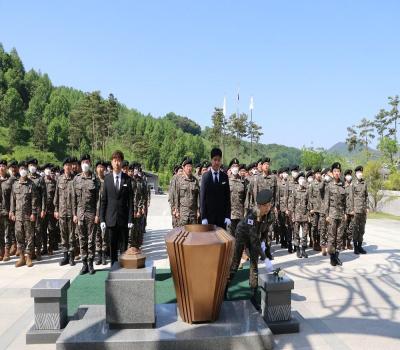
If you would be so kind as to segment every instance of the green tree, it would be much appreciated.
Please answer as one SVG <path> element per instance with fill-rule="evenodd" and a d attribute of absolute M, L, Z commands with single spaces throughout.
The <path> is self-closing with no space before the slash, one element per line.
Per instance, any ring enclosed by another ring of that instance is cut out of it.
<path fill-rule="evenodd" d="M 46 150 L 47 146 L 47 127 L 45 123 L 40 119 L 35 123 L 35 125 L 33 131 L 33 135 L 32 140 L 33 144 L 40 150 L 42 151 Z"/>
<path fill-rule="evenodd" d="M 10 126 L 10 123 L 14 121 L 18 123 L 22 122 L 24 117 L 23 102 L 21 97 L 18 92 L 15 88 L 9 88 L 3 98 L 0 104 L 0 124 L 6 127 Z"/>
<path fill-rule="evenodd" d="M 382 109 L 381 109 L 377 115 L 375 117 L 373 124 L 381 140 L 385 136 L 385 132 L 387 131 L 390 121 L 388 118 L 389 114 L 386 110 Z"/>
<path fill-rule="evenodd" d="M 381 139 L 378 145 L 378 149 L 382 152 L 384 158 L 390 165 L 392 168 L 395 164 L 395 156 L 397 153 L 399 149 L 399 147 L 396 141 L 396 140 L 390 138 L 386 136 L 386 137 L 381 138 Z"/>
<path fill-rule="evenodd" d="M 238 157 L 240 156 L 239 152 L 242 139 L 248 135 L 248 116 L 244 113 L 239 115 L 235 113 L 230 116 L 227 125 L 227 129 L 235 147 L 235 152 Z"/>
<path fill-rule="evenodd" d="M 215 107 L 214 112 L 211 118 L 212 120 L 212 126 L 210 132 L 211 141 L 215 144 L 213 145 L 217 145 L 222 148 L 223 156 L 223 160 L 225 156 L 225 146 L 227 134 L 227 121 L 223 113 L 223 109 Z"/>
<path fill-rule="evenodd" d="M 301 163 L 302 167 L 307 168 L 305 167 L 310 167 L 314 169 L 317 168 L 322 168 L 324 160 L 324 154 L 322 150 L 316 150 L 312 148 L 309 148 L 303 147 L 301 151 Z"/>
<path fill-rule="evenodd" d="M 393 122 L 394 124 L 394 129 L 393 127 L 390 131 L 390 133 L 394 135 L 394 138 L 397 142 L 397 122 L 399 118 L 400 115 L 399 114 L 398 108 L 399 102 L 399 96 L 397 95 L 393 97 L 389 97 L 389 105 L 393 106 L 392 107 L 392 109 L 390 112 L 390 122 Z"/>
<path fill-rule="evenodd" d="M 368 188 L 370 199 L 370 205 L 373 211 L 376 211 L 379 201 L 383 198 L 383 194 L 381 190 L 384 188 L 384 182 L 382 174 L 382 162 L 378 161 L 368 161 L 364 168 L 364 175 L 365 179 L 368 184 Z"/>
<path fill-rule="evenodd" d="M 57 116 L 51 120 L 47 128 L 47 133 L 49 145 L 50 150 L 54 152 L 61 158 L 65 156 L 67 151 L 65 146 L 68 144 L 69 128 L 69 121 L 67 117 L 63 116 Z"/>
<path fill-rule="evenodd" d="M 365 153 L 368 160 L 369 154 L 369 145 L 375 137 L 374 132 L 373 123 L 365 118 L 363 118 L 360 123 L 357 127 L 359 131 L 359 140 L 360 144 L 364 146 Z"/>

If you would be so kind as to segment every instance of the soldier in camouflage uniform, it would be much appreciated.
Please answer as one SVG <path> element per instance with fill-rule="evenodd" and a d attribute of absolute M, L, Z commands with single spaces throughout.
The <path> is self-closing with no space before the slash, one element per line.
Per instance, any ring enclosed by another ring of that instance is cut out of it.
<path fill-rule="evenodd" d="M 229 167 L 231 171 L 231 175 L 229 178 L 230 193 L 231 201 L 231 224 L 228 229 L 232 236 L 235 236 L 236 228 L 240 220 L 242 220 L 244 216 L 244 205 L 246 194 L 246 187 L 245 182 L 239 174 L 240 164 L 238 159 L 235 158 L 230 161 Z"/>
<path fill-rule="evenodd" d="M 250 184 L 249 188 L 247 192 L 247 197 L 246 201 L 248 204 L 248 208 L 254 207 L 256 205 L 255 200 L 258 194 L 261 190 L 268 189 L 272 192 L 272 198 L 271 203 L 274 210 L 270 211 L 268 215 L 271 216 L 267 219 L 271 226 L 265 228 L 267 229 L 262 233 L 261 240 L 265 242 L 266 246 L 265 251 L 265 255 L 268 259 L 273 260 L 271 252 L 271 243 L 273 228 L 274 216 L 276 209 L 275 205 L 276 201 L 277 185 L 277 181 L 276 176 L 272 174 L 269 170 L 270 164 L 270 158 L 264 157 L 258 162 L 262 164 L 262 173 L 256 176 L 256 177 Z"/>
<path fill-rule="evenodd" d="M 146 191 L 144 182 L 140 174 L 140 164 L 134 162 L 130 165 L 133 169 L 132 187 L 133 193 L 133 228 L 130 230 L 129 235 L 128 246 L 140 249 L 142 245 L 143 241 L 143 223 L 145 211 L 145 207 L 147 191 Z"/>
<path fill-rule="evenodd" d="M 343 245 L 342 249 L 345 250 L 346 248 L 352 250 L 353 248 L 351 244 L 351 240 L 353 239 L 354 227 L 354 216 L 352 213 L 350 202 L 350 195 L 352 180 L 352 169 L 346 169 L 344 173 L 344 177 L 345 179 L 344 183 L 346 198 L 346 219 L 344 231 L 343 241 Z"/>
<path fill-rule="evenodd" d="M 308 167 L 306 168 L 310 170 L 306 170 L 305 177 L 306 183 L 306 187 L 309 189 L 311 185 L 314 180 L 314 173 L 311 168 L 312 167 Z M 313 236 L 311 229 L 311 221 L 310 223 L 308 232 L 309 236 L 309 247 L 314 249 L 315 250 L 314 248 L 316 248 L 316 242 Z M 308 218 L 311 220 L 311 217 Z"/>
<path fill-rule="evenodd" d="M 42 220 L 42 226 L 41 230 L 43 234 L 43 249 L 42 254 L 53 255 L 53 249 L 57 242 L 57 221 L 54 216 L 54 199 L 56 188 L 56 181 L 52 173 L 53 164 L 45 164 L 44 167 L 44 174 L 45 172 L 44 180 L 46 195 L 45 194 L 46 204 L 45 203 L 46 210 L 45 215 Z"/>
<path fill-rule="evenodd" d="M 71 266 L 75 265 L 74 258 L 74 252 L 76 244 L 75 235 L 73 224 L 73 198 L 74 194 L 73 183 L 73 177 L 71 164 L 71 160 L 68 156 L 63 162 L 63 174 L 58 177 L 56 186 L 56 190 L 54 198 L 54 217 L 59 221 L 59 225 L 61 237 L 61 242 L 63 255 L 63 259 L 60 263 L 61 266 L 65 265 L 69 263 Z"/>
<path fill-rule="evenodd" d="M 21 162 L 19 169 L 20 176 L 19 180 L 14 182 L 11 193 L 10 214 L 11 220 L 15 222 L 15 229 L 17 242 L 20 253 L 20 258 L 15 265 L 17 268 L 26 264 L 29 268 L 33 266 L 32 260 L 32 256 L 34 249 L 33 235 L 34 233 L 34 227 L 39 210 L 40 210 L 38 193 L 34 183 L 28 176 L 27 165 L 25 162 Z"/>
<path fill-rule="evenodd" d="M 44 181 L 43 177 L 39 174 L 37 170 L 38 164 L 38 160 L 34 158 L 27 161 L 29 173 L 29 178 L 34 182 L 37 189 L 38 197 L 38 203 L 40 210 L 39 215 L 36 216 L 36 220 L 34 230 L 34 245 L 37 252 L 32 252 L 33 259 L 41 260 L 41 254 L 43 233 L 41 229 L 42 229 L 42 219 L 44 218 L 46 210 L 46 190 Z"/>
<path fill-rule="evenodd" d="M 264 228 L 269 226 L 272 222 L 268 222 L 268 214 L 272 206 L 273 195 L 271 191 L 267 189 L 264 189 L 257 193 L 256 200 L 256 206 L 249 210 L 244 219 L 240 221 L 237 227 L 235 236 L 236 238 L 234 253 L 231 268 L 230 275 L 226 289 L 225 295 L 227 296 L 228 286 L 232 282 L 239 267 L 244 247 L 248 247 L 250 254 L 250 260 L 249 283 L 252 290 L 252 296 L 251 300 L 258 310 L 260 307 L 256 299 L 258 284 L 258 261 L 260 246 L 260 239 L 263 232 Z"/>
<path fill-rule="evenodd" d="M 309 233 L 309 190 L 305 176 L 303 172 L 300 172 L 297 177 L 298 183 L 294 188 L 293 196 L 293 200 L 291 202 L 290 212 L 292 213 L 292 220 L 294 223 L 294 244 L 296 248 L 297 258 L 309 258 L 306 252 L 307 244 L 307 237 Z M 302 229 L 302 236 L 300 239 L 300 226 Z"/>
<path fill-rule="evenodd" d="M 174 196 L 175 200 L 175 204 L 177 209 L 177 215 L 179 222 L 179 226 L 183 226 L 189 224 L 197 224 L 200 216 L 199 207 L 200 187 L 196 178 L 192 174 L 193 167 L 192 164 L 192 160 L 189 158 L 185 158 L 182 163 L 183 171 L 183 175 L 179 177 L 176 183 L 176 191 Z"/>
<path fill-rule="evenodd" d="M 325 234 L 326 228 L 326 223 L 323 208 L 323 199 L 324 193 L 325 183 L 322 179 L 321 174 L 321 169 L 317 168 L 315 172 L 313 181 L 309 184 L 310 199 L 310 208 L 311 230 L 314 241 L 314 245 L 313 249 L 316 251 L 320 251 L 325 248 L 326 250 L 326 242 L 321 248 L 321 237 L 327 235 Z"/>
<path fill-rule="evenodd" d="M 363 177 L 363 166 L 356 166 L 355 171 L 356 179 L 352 182 L 350 194 L 350 200 L 351 212 L 354 216 L 354 229 L 353 234 L 354 254 L 366 254 L 366 252 L 362 246 L 363 238 L 365 231 L 366 218 L 368 213 L 368 190 L 367 185 Z"/>
<path fill-rule="evenodd" d="M 7 214 L 9 218 L 11 198 L 11 194 L 13 183 L 19 179 L 19 173 L 18 162 L 12 159 L 8 164 L 8 173 L 9 177 L 6 181 L 2 183 L 2 205 L 4 205 L 3 210 L 4 215 Z M 15 255 L 19 256 L 20 252 L 18 251 L 15 233 L 15 222 L 9 219 L 8 234 L 5 239 L 5 246 L 10 248 L 10 257 Z"/>
<path fill-rule="evenodd" d="M 79 237 L 80 250 L 83 264 L 80 273 L 82 275 L 87 273 L 94 274 L 95 272 L 93 265 L 93 261 L 95 256 L 95 241 L 97 226 L 99 225 L 100 195 L 100 182 L 96 176 L 91 170 L 91 160 L 90 155 L 86 154 L 81 157 L 81 166 L 82 172 L 74 177 L 73 184 L 74 193 L 73 200 L 73 221 L 77 226 Z"/>
<path fill-rule="evenodd" d="M 327 185 L 325 190 L 324 205 L 325 212 L 328 225 L 328 252 L 330 255 L 331 266 L 342 265 L 342 263 L 339 257 L 339 252 L 342 247 L 343 237 L 345 227 L 346 215 L 346 198 L 344 186 L 340 178 L 341 174 L 341 167 L 340 163 L 336 162 L 331 167 L 333 178 L 331 182 Z"/>
<path fill-rule="evenodd" d="M 174 168 L 174 174 L 170 182 L 169 187 L 169 196 L 168 200 L 171 208 L 172 224 L 172 228 L 178 227 L 179 221 L 177 217 L 177 211 L 174 197 L 176 192 L 176 182 L 179 176 L 181 176 L 183 171 L 182 167 L 180 165 L 176 165 Z"/>
<path fill-rule="evenodd" d="M 6 241 L 9 237 L 9 207 L 7 208 L 3 194 L 6 189 L 8 177 L 7 172 L 7 160 L 0 160 L 0 261 L 10 261 L 10 243 Z"/>
<path fill-rule="evenodd" d="M 107 228 L 101 231 L 100 225 L 96 225 L 96 249 L 97 255 L 96 266 L 101 264 L 106 265 L 107 263 L 108 241 L 108 232 Z M 101 198 L 103 191 L 105 174 L 106 166 L 105 162 L 101 161 L 96 161 L 96 174 L 99 181 L 100 187 L 99 195 L 100 197 L 99 199 L 101 203 Z"/>
<path fill-rule="evenodd" d="M 288 176 L 287 194 L 288 198 L 287 202 L 288 212 L 287 216 L 288 218 L 287 223 L 288 230 L 288 234 L 291 238 L 292 243 L 294 239 L 294 223 L 292 219 L 294 214 L 290 211 L 293 205 L 293 197 L 295 188 L 298 184 L 299 165 L 292 165 L 290 168 L 290 176 Z M 296 251 L 296 246 L 294 246 L 294 251 Z"/>
<path fill-rule="evenodd" d="M 292 238 L 292 234 L 290 224 L 291 220 L 289 216 L 290 212 L 289 205 L 289 181 L 288 176 L 289 168 L 285 167 L 280 170 L 281 175 L 281 179 L 278 184 L 277 193 L 277 203 L 278 215 L 279 229 L 281 236 L 281 247 L 283 248 L 287 247 L 289 253 L 293 253 Z"/>

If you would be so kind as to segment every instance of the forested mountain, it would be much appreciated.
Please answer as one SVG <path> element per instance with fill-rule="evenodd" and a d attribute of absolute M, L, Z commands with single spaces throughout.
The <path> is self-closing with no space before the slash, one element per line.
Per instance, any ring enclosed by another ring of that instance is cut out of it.
<path fill-rule="evenodd" d="M 68 154 L 79 156 L 83 153 L 90 153 L 94 159 L 108 159 L 113 149 L 121 149 L 126 155 L 127 159 L 141 162 L 146 169 L 160 173 L 161 183 L 166 183 L 175 164 L 179 163 L 185 155 L 189 155 L 197 162 L 208 159 L 210 148 L 220 143 L 213 137 L 211 129 L 202 131 L 200 126 L 190 119 L 171 112 L 162 117 L 157 118 L 126 107 L 111 94 L 104 99 L 99 91 L 83 92 L 73 88 L 53 85 L 48 75 L 32 69 L 27 72 L 15 48 L 7 53 L 0 43 L 0 154 L 7 159 L 23 160 L 30 156 L 36 156 L 41 163 L 50 161 L 58 163 Z M 275 144 L 265 145 L 254 142 L 252 161 L 266 154 L 272 158 L 274 168 L 299 162 L 301 153 L 298 149 Z M 243 162 L 250 162 L 250 142 L 244 141 L 246 133 L 241 134 L 232 129 L 232 136 L 226 139 L 224 146 L 224 160 L 226 164 L 235 155 Z M 253 125 L 255 136 L 260 135 L 258 126 Z"/>

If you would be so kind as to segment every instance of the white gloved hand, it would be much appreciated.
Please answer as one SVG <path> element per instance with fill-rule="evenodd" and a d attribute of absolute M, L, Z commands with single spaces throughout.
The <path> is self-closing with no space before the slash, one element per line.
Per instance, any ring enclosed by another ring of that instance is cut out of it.
<path fill-rule="evenodd" d="M 207 219 L 203 219 L 202 222 L 203 225 L 207 225 L 208 224 L 208 220 Z"/>
<path fill-rule="evenodd" d="M 105 230 L 106 226 L 106 223 L 105 222 L 101 222 L 100 225 L 101 230 Z"/>
<path fill-rule="evenodd" d="M 134 226 L 133 223 L 128 223 L 128 229 L 134 228 L 132 227 Z"/>
<path fill-rule="evenodd" d="M 224 222 L 226 226 L 230 226 L 231 224 L 231 220 L 229 218 L 225 218 L 225 221 Z"/>

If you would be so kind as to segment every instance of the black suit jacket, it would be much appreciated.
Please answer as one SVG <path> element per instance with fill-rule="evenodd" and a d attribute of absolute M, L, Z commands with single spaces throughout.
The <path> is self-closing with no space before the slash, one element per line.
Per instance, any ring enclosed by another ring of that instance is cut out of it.
<path fill-rule="evenodd" d="M 106 175 L 101 199 L 100 210 L 100 221 L 106 223 L 107 227 L 111 227 L 122 226 L 127 228 L 128 223 L 132 223 L 133 213 L 133 194 L 131 182 L 131 178 L 124 173 L 121 172 L 120 189 L 117 193 L 114 184 L 113 172 Z"/>
<path fill-rule="evenodd" d="M 215 185 L 213 177 L 213 171 L 211 170 L 202 176 L 201 183 L 200 203 L 201 209 L 201 219 L 207 219 L 209 224 L 214 224 L 221 227 L 225 227 L 224 222 L 226 218 L 230 218 L 231 212 L 230 192 L 229 181 L 227 174 L 220 171 L 219 176 L 219 182 Z"/>

